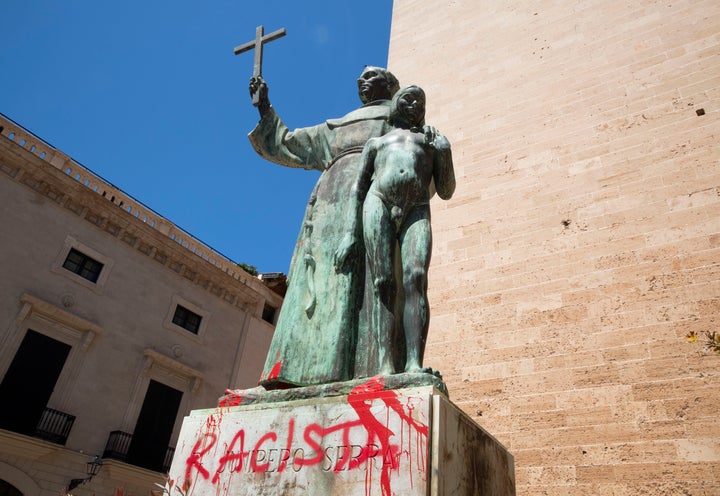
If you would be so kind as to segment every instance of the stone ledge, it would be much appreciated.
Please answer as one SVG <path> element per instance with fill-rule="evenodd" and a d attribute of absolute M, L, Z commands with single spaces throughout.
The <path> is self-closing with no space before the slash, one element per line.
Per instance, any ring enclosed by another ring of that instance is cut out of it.
<path fill-rule="evenodd" d="M 383 382 L 385 390 L 392 390 L 428 386 L 432 386 L 445 396 L 449 397 L 446 385 L 440 376 L 430 373 L 402 373 L 382 377 L 355 379 L 356 380 L 309 386 L 284 389 L 268 390 L 261 386 L 255 388 L 243 390 L 227 390 L 225 395 L 219 398 L 218 406 L 222 407 L 244 405 L 283 402 L 296 400 L 339 396 L 348 394 L 357 387 L 372 381 Z"/>

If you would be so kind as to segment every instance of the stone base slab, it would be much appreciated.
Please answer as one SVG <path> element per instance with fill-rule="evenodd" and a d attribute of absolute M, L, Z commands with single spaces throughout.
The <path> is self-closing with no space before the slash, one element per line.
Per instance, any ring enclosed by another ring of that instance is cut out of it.
<path fill-rule="evenodd" d="M 233 406 L 290 401 L 332 396 L 347 395 L 359 386 L 362 386 L 374 379 L 368 378 L 347 381 L 284 389 L 275 389 L 267 390 L 262 385 L 252 389 L 236 390 L 227 390 L 225 395 L 219 399 L 219 406 Z M 420 372 L 418 373 L 402 373 L 383 376 L 384 389 L 397 389 L 414 388 L 424 386 L 432 386 L 447 397 L 447 388 L 438 372 L 432 373 Z"/>
<path fill-rule="evenodd" d="M 171 496 L 339 495 L 378 496 L 403 495 L 478 495 L 511 496 L 515 494 L 513 457 L 508 451 L 432 386 L 386 390 L 383 378 L 375 378 L 356 386 L 346 395 L 270 403 L 262 403 L 193 411 L 184 421 L 169 476 L 168 489 Z"/>

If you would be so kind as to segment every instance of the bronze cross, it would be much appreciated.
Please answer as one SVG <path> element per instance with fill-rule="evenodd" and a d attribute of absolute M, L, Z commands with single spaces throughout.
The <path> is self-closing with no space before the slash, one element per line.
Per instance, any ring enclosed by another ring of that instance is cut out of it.
<path fill-rule="evenodd" d="M 255 48 L 253 77 L 256 78 L 262 76 L 263 45 L 267 43 L 283 36 L 287 33 L 284 27 L 267 35 L 264 35 L 264 27 L 261 25 L 256 27 L 256 36 L 254 40 L 238 46 L 234 48 L 234 54 L 236 55 Z M 258 102 L 254 101 L 259 98 L 259 92 L 256 92 L 253 99 L 253 104 L 257 106 Z"/>

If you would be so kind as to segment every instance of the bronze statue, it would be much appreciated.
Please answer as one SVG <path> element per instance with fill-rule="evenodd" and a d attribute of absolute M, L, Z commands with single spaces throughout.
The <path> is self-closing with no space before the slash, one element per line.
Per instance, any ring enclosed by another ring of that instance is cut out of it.
<path fill-rule="evenodd" d="M 433 127 L 424 126 L 425 106 L 425 92 L 415 85 L 398 90 L 392 100 L 390 118 L 395 128 L 383 136 L 369 139 L 360 160 L 362 167 L 350 200 L 352 205 L 348 212 L 347 231 L 336 254 L 335 265 L 340 271 L 363 237 L 369 276 L 367 283 L 372 289 L 370 336 L 377 356 L 367 356 L 367 360 L 377 368 L 376 374 L 387 375 L 399 372 L 415 373 L 432 371 L 421 368 L 429 321 L 427 294 L 427 274 L 431 253 L 430 200 L 433 186 L 441 199 L 450 199 L 456 187 L 450 145 L 447 139 Z M 404 369 L 396 370 L 399 359 L 395 327 L 401 328 L 405 346 Z M 395 304 L 399 294 L 400 304 Z"/>
<path fill-rule="evenodd" d="M 267 388 L 311 385 L 354 379 L 358 333 L 367 333 L 367 323 L 361 318 L 365 284 L 364 252 L 358 246 L 358 256 L 347 262 L 340 271 L 336 271 L 333 261 L 339 243 L 345 233 L 345 223 L 352 193 L 361 171 L 361 152 L 368 139 L 384 135 L 393 128 L 389 120 L 390 100 L 399 87 L 397 80 L 389 71 L 376 67 L 366 67 L 357 81 L 358 93 L 363 105 L 345 116 L 310 127 L 290 131 L 281 120 L 269 102 L 267 85 L 261 76 L 250 79 L 250 94 L 257 102 L 261 120 L 248 136 L 257 153 L 270 161 L 284 166 L 320 170 L 321 175 L 310 196 L 290 267 L 287 291 L 260 383 Z"/>

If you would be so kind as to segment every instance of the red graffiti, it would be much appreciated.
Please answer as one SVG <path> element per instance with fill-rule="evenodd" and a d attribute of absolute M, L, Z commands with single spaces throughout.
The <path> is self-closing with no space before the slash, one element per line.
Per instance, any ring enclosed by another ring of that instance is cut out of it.
<path fill-rule="evenodd" d="M 245 439 L 245 434 L 244 430 L 240 430 L 234 436 L 224 455 L 220 459 L 218 468 L 213 476 L 212 483 L 215 484 L 218 482 L 220 474 L 224 471 L 226 464 L 234 462 L 235 466 L 230 472 L 234 472 L 240 471 L 244 458 L 247 454 L 244 449 Z M 240 441 L 239 451 L 235 452 L 235 446 L 238 440 Z"/>
<path fill-rule="evenodd" d="M 268 440 L 277 441 L 277 434 L 274 432 L 268 432 L 260 438 L 255 447 L 255 451 L 260 451 L 263 444 Z M 269 462 L 262 464 L 257 464 L 257 457 L 252 457 L 250 461 L 252 470 L 255 472 L 263 472 L 267 471 L 271 463 Z"/>
<path fill-rule="evenodd" d="M 215 432 L 219 428 L 220 417 L 212 415 L 205 420 L 204 432 L 194 445 L 190 455 L 186 461 L 186 465 L 185 476 L 183 486 L 188 486 L 192 484 L 192 473 L 193 467 L 197 472 L 201 476 L 205 479 L 209 478 L 209 472 L 202 464 L 203 458 L 217 442 L 218 436 Z"/>
<path fill-rule="evenodd" d="M 285 450 L 287 453 L 289 455 L 281 459 L 278 469 L 278 472 L 283 472 L 286 467 L 292 445 L 294 434 L 294 428 L 295 420 L 291 418 L 289 421 L 288 430 L 288 437 Z"/>
<path fill-rule="evenodd" d="M 391 472 L 399 470 L 401 455 L 413 456 L 411 447 L 403 448 L 411 438 L 404 439 L 406 425 L 408 435 L 414 431 L 417 439 L 415 450 L 419 456 L 417 468 L 422 473 L 425 469 L 428 435 L 428 426 L 415 420 L 412 415 L 413 406 L 409 403 L 404 406 L 395 391 L 385 390 L 383 377 L 376 377 L 354 388 L 348 396 L 348 403 L 358 418 L 325 426 L 315 423 L 309 424 L 295 435 L 295 419 L 290 417 L 286 429 L 264 432 L 252 446 L 251 451 L 246 449 L 246 428 L 238 430 L 219 458 L 214 459 L 207 454 L 218 442 L 217 432 L 222 412 L 209 416 L 205 426 L 186 461 L 185 482 L 192 481 L 193 474 L 206 480 L 210 478 L 209 462 L 218 463 L 210 482 L 214 485 L 219 484 L 223 473 L 231 474 L 243 471 L 248 473 L 271 472 L 282 472 L 291 467 L 296 473 L 303 468 L 321 465 L 323 471 L 339 472 L 364 468 L 366 472 L 366 494 L 370 494 L 373 467 L 375 460 L 382 461 L 380 487 L 383 496 L 391 496 Z M 233 406 L 233 401 L 242 402 L 241 391 L 229 391 L 221 406 Z M 388 426 L 391 413 L 401 420 L 400 432 L 394 432 Z M 287 432 L 287 437 L 278 445 L 278 432 Z M 279 370 L 281 361 L 272 370 Z M 363 441 L 359 441 L 358 435 L 361 431 Z M 229 397 L 233 392 L 236 398 Z M 206 455 L 209 460 L 204 462 Z"/>
<path fill-rule="evenodd" d="M 195 468 L 199 475 L 206 479 L 209 477 L 209 472 L 202 464 L 202 460 L 205 454 L 213 447 L 217 440 L 217 436 L 214 434 L 207 434 L 206 436 L 198 440 L 193 448 L 191 455 L 186 459 L 186 465 L 185 480 L 192 480 L 192 469 Z M 200 451 L 202 444 L 208 439 L 211 441 Z"/>
<path fill-rule="evenodd" d="M 371 379 L 367 382 L 356 387 L 351 391 L 348 397 L 348 402 L 357 414 L 368 434 L 368 446 L 372 445 L 377 439 L 383 454 L 383 466 L 381 474 L 381 488 L 383 496 L 391 495 L 390 486 L 390 469 L 396 470 L 399 466 L 400 449 L 398 445 L 392 445 L 389 438 L 395 434 L 382 424 L 371 411 L 372 401 L 381 400 L 391 409 L 397 413 L 399 417 L 419 434 L 427 439 L 428 435 L 428 427 L 415 421 L 411 416 L 407 414 L 399 401 L 396 393 L 390 390 L 384 391 L 384 379 L 379 376 Z"/>

